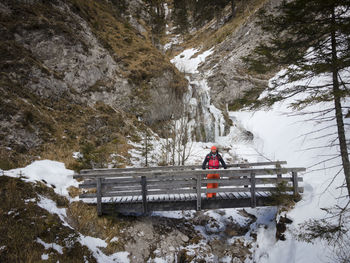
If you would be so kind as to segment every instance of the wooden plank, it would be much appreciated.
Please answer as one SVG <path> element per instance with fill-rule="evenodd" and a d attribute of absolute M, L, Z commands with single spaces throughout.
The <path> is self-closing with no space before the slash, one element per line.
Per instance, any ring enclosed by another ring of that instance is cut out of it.
<path fill-rule="evenodd" d="M 223 179 L 219 178 L 221 179 L 203 179 L 202 181 L 202 185 L 206 185 L 208 183 L 219 183 L 220 186 L 229 186 L 227 185 L 236 186 L 243 186 L 247 185 L 247 188 L 250 184 L 250 179 L 233 178 L 232 180 L 230 179 Z M 282 181 L 287 182 L 292 182 L 292 178 L 291 177 L 289 178 L 284 178 L 280 179 L 276 178 L 256 178 L 256 183 L 257 185 L 262 184 L 275 184 Z M 302 181 L 302 178 L 298 178 L 298 181 Z"/>
<path fill-rule="evenodd" d="M 139 184 L 137 185 L 133 185 L 123 186 L 117 185 L 105 185 L 102 187 L 102 191 L 104 192 L 119 191 L 135 191 L 142 190 L 142 186 Z"/>
<path fill-rule="evenodd" d="M 101 216 L 102 214 L 102 206 L 101 202 L 102 198 L 101 181 L 101 178 L 98 178 L 97 181 L 97 191 L 96 195 L 97 199 L 97 212 L 98 216 Z"/>
<path fill-rule="evenodd" d="M 233 193 L 228 193 L 230 199 L 237 199 L 237 196 Z"/>
<path fill-rule="evenodd" d="M 291 172 L 301 172 L 306 170 L 305 168 L 296 167 L 292 168 L 268 168 L 258 169 L 254 168 L 234 169 L 219 170 L 215 170 L 215 173 L 225 176 L 241 176 L 248 175 L 253 172 L 256 175 L 266 175 L 279 174 L 283 174 Z M 201 170 L 191 170 L 189 171 L 180 171 L 182 172 L 177 171 L 143 172 L 138 172 L 132 173 L 132 178 L 133 177 L 141 176 L 145 176 L 153 178 L 159 178 L 173 176 L 178 178 L 181 177 L 193 177 L 196 175 L 204 175 L 208 173 Z M 121 176 L 125 176 L 130 177 L 131 175 L 130 173 L 125 173 L 111 172 L 109 173 L 95 173 L 83 174 L 84 178 L 112 177 Z"/>
<path fill-rule="evenodd" d="M 133 178 L 135 177 L 128 177 L 122 176 L 124 177 L 114 178 L 103 178 L 102 183 L 102 185 L 107 184 L 112 184 L 116 183 L 117 184 L 121 184 L 136 183 L 141 183 L 141 178 L 139 177 Z"/>
<path fill-rule="evenodd" d="M 106 193 L 102 193 L 102 197 L 120 197 L 131 196 L 135 196 L 142 195 L 142 191 L 137 191 L 133 192 L 116 192 Z M 79 198 L 95 198 L 97 197 L 96 193 L 86 193 L 79 195 Z"/>
<path fill-rule="evenodd" d="M 206 188 L 208 189 L 202 189 L 202 193 L 210 193 L 227 192 L 245 192 L 250 190 L 246 188 L 208 188 L 210 189 Z"/>
<path fill-rule="evenodd" d="M 233 180 L 227 179 L 223 179 L 219 178 L 221 179 L 203 179 L 202 181 L 202 185 L 206 186 L 206 184 L 211 183 L 218 183 L 221 185 L 219 186 L 227 185 L 238 186 L 242 185 L 246 183 L 249 184 L 251 180 L 247 179 L 236 178 Z"/>
<path fill-rule="evenodd" d="M 258 197 L 262 197 L 263 196 L 262 192 L 256 192 L 256 196 Z"/>
<path fill-rule="evenodd" d="M 110 179 L 102 179 L 102 186 L 107 185 L 129 185 L 138 184 L 142 183 L 140 177 L 134 178 L 129 178 L 125 179 L 122 177 L 115 179 L 116 178 Z M 190 184 L 194 183 L 195 185 L 195 180 L 191 180 L 191 178 L 161 178 L 159 179 L 148 179 L 147 181 L 147 185 L 152 185 L 160 183 L 166 184 L 173 183 L 186 183 Z M 84 183 L 80 184 L 79 188 L 95 188 L 96 186 L 96 182 L 92 182 Z"/>
<path fill-rule="evenodd" d="M 149 187 L 154 186 L 160 186 L 164 185 L 167 186 L 171 185 L 178 186 L 182 186 L 195 187 L 196 185 L 196 181 L 194 180 L 186 180 L 182 179 L 178 180 L 174 180 L 168 179 L 170 180 L 159 180 L 161 181 L 155 180 L 147 180 L 147 184 Z M 122 188 L 126 188 L 126 190 L 128 186 L 135 187 L 135 185 L 139 186 L 141 182 L 141 180 L 129 180 L 126 182 L 118 182 L 120 181 L 114 179 L 109 181 L 112 181 L 110 182 L 103 180 L 102 181 L 102 187 L 113 187 L 117 186 Z M 92 183 L 86 184 L 84 183 L 79 185 L 79 188 L 84 189 L 89 189 L 96 188 L 96 183 Z"/>
<path fill-rule="evenodd" d="M 164 183 L 166 182 L 159 183 L 155 183 L 148 185 L 148 188 L 151 189 L 163 188 L 165 189 L 172 188 L 176 189 L 174 188 L 194 187 L 196 186 L 196 182 L 193 181 L 189 182 L 182 181 L 180 182 L 174 182 Z"/>
<path fill-rule="evenodd" d="M 144 176 L 141 177 L 142 194 L 143 209 L 143 213 L 147 213 L 147 185 L 146 177 Z"/>

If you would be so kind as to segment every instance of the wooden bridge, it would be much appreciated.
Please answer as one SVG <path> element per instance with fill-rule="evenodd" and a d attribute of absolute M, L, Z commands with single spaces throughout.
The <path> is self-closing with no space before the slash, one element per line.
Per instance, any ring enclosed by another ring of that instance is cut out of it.
<path fill-rule="evenodd" d="M 287 194 L 296 196 L 303 191 L 303 187 L 298 187 L 298 183 L 303 181 L 302 177 L 298 177 L 298 173 L 307 170 L 303 168 L 282 168 L 281 164 L 286 164 L 285 160 L 279 162 L 242 163 L 229 165 L 227 170 L 202 170 L 200 166 L 172 166 L 160 167 L 126 168 L 82 170 L 73 177 L 83 179 L 79 187 L 84 190 L 79 197 L 84 198 L 96 199 L 98 215 L 120 212 L 136 212 L 147 213 L 153 211 L 188 210 L 214 209 L 223 208 L 252 207 L 271 205 L 271 194 L 277 190 L 277 183 L 286 182 L 288 189 Z M 220 179 L 207 179 L 206 175 L 213 172 L 220 175 Z M 206 188 L 207 183 L 219 183 L 218 188 Z M 215 198 L 207 198 L 205 194 L 214 192 L 218 194 Z"/>

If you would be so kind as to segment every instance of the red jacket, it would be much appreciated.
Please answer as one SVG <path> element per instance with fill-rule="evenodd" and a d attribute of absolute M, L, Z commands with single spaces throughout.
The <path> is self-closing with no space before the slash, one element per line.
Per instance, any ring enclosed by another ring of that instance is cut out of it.
<path fill-rule="evenodd" d="M 227 167 L 221 155 L 217 153 L 215 156 L 211 151 L 205 158 L 202 165 L 202 169 L 206 169 L 206 165 L 208 162 L 208 168 L 211 169 L 219 169 L 219 162 L 221 163 L 225 170 Z"/>

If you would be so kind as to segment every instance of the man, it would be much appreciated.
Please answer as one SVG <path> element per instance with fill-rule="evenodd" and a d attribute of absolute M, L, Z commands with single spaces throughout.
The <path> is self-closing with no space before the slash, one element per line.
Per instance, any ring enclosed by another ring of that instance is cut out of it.
<path fill-rule="evenodd" d="M 206 169 L 206 165 L 208 162 L 208 169 L 219 169 L 219 163 L 220 161 L 225 170 L 227 167 L 222 157 L 218 152 L 217 148 L 214 146 L 211 147 L 211 152 L 206 156 L 202 165 L 202 169 Z M 207 177 L 207 179 L 218 179 L 220 178 L 219 174 L 208 174 Z M 207 189 L 216 188 L 218 187 L 218 183 L 208 183 L 207 185 Z M 216 197 L 216 193 L 207 193 L 207 198 L 209 198 Z"/>

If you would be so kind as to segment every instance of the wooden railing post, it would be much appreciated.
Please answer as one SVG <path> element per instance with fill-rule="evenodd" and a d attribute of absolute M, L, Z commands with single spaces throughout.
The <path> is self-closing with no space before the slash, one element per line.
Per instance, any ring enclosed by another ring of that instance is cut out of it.
<path fill-rule="evenodd" d="M 279 179 L 283 178 L 282 177 L 282 174 L 277 174 L 277 183 L 279 183 Z M 280 163 L 276 163 L 276 167 L 277 169 L 281 168 L 281 164 Z"/>
<path fill-rule="evenodd" d="M 255 190 L 256 182 L 255 174 L 253 173 L 251 173 L 251 186 L 250 190 L 251 194 L 251 207 L 254 208 L 256 207 L 256 194 Z"/>
<path fill-rule="evenodd" d="M 298 191 L 298 181 L 297 172 L 292 172 L 293 188 L 293 193 L 295 197 L 298 196 L 299 192 Z"/>
<path fill-rule="evenodd" d="M 102 214 L 102 201 L 101 203 L 102 195 L 101 182 L 101 178 L 97 178 L 97 212 L 98 216 L 101 216 Z"/>
<path fill-rule="evenodd" d="M 197 203 L 196 210 L 199 211 L 201 210 L 201 175 L 197 175 L 197 184 L 196 188 L 197 192 Z"/>
<path fill-rule="evenodd" d="M 143 207 L 143 213 L 147 213 L 148 212 L 147 205 L 147 187 L 146 176 L 141 176 L 142 195 Z"/>

